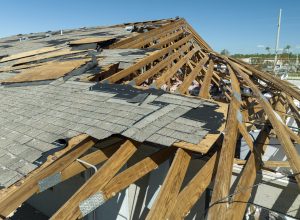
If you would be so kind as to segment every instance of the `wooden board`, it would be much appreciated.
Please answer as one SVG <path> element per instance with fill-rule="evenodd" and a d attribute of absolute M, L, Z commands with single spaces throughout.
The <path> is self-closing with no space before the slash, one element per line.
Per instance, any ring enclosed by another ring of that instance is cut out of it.
<path fill-rule="evenodd" d="M 150 211 L 146 219 L 148 220 L 167 219 L 173 209 L 184 178 L 186 174 L 189 163 L 191 159 L 191 154 L 182 149 L 178 149 L 175 156 L 171 166 L 166 177 L 158 195 L 153 206 Z"/>
<path fill-rule="evenodd" d="M 14 66 L 25 64 L 27 63 L 41 61 L 62 56 L 66 56 L 73 55 L 86 52 L 85 50 L 79 50 L 81 51 L 76 50 L 72 51 L 70 48 L 64 48 L 66 49 L 62 49 L 58 51 L 56 51 L 48 52 L 44 54 L 40 54 L 29 57 L 22 58 L 17 60 L 13 65 Z"/>
<path fill-rule="evenodd" d="M 69 44 L 72 45 L 91 44 L 89 43 L 99 43 L 112 40 L 116 38 L 113 37 L 87 37 L 89 38 L 84 38 L 76 40 L 70 41 Z"/>
<path fill-rule="evenodd" d="M 25 52 L 14 54 L 7 57 L 2 58 L 0 61 L 0 63 L 14 60 L 18 59 L 32 56 L 44 53 L 46 53 L 54 51 L 61 49 L 62 48 L 50 47 L 45 47 L 43 48 L 42 48 Z"/>
<path fill-rule="evenodd" d="M 1 82 L 5 84 L 6 83 L 12 83 L 29 82 L 47 80 L 52 80 L 66 75 L 72 71 L 78 68 L 87 63 L 90 59 L 81 59 L 79 60 L 75 60 L 59 62 L 50 62 L 43 65 L 42 65 L 28 69 L 23 70 L 22 72 L 14 76 L 7 79 L 2 80 Z"/>

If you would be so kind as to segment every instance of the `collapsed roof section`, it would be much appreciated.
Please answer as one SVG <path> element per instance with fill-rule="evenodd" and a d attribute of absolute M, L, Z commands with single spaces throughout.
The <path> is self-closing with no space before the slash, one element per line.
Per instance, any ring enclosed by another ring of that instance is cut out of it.
<path fill-rule="evenodd" d="M 300 143 L 299 131 L 300 117 L 295 101 L 300 101 L 300 92 L 294 86 L 271 75 L 260 71 L 238 60 L 218 54 L 206 43 L 184 19 L 169 19 L 94 29 L 84 29 L 67 32 L 62 35 L 57 34 L 55 42 L 35 36 L 38 40 L 31 42 L 25 39 L 27 44 L 48 46 L 33 51 L 11 54 L 1 59 L 1 94 L 6 105 L 1 108 L 1 112 L 9 115 L 11 119 L 3 123 L 9 130 L 5 137 L 10 140 L 11 133 L 20 133 L 31 138 L 22 145 L 27 147 L 35 139 L 42 141 L 43 133 L 54 133 L 44 128 L 55 126 L 64 129 L 59 135 L 72 131 L 85 134 L 77 137 L 77 145 L 71 142 L 67 148 L 57 153 L 54 161 L 48 161 L 14 186 L 4 190 L 0 203 L 0 212 L 2 216 L 7 216 L 32 195 L 48 187 L 43 183 L 52 181 L 56 184 L 84 170 L 75 159 L 83 158 L 93 164 L 107 161 L 94 176 L 89 179 L 51 219 L 80 218 L 92 210 L 86 208 L 85 203 L 96 200 L 99 206 L 118 192 L 156 168 L 162 161 L 175 156 L 158 197 L 148 215 L 148 219 L 181 219 L 188 213 L 210 183 L 214 181 L 214 185 L 211 203 L 208 213 L 209 219 L 242 219 L 256 179 L 256 173 L 270 164 L 275 167 L 286 166 L 282 161 L 263 161 L 262 157 L 271 135 L 277 138 L 285 152 L 291 169 L 290 178 L 295 179 L 300 186 L 300 161 L 297 149 Z M 118 174 L 119 170 L 140 146 L 142 142 L 159 144 L 172 147 L 164 148 Z M 209 159 L 187 186 L 180 191 L 192 154 L 205 154 Z M 111 134 L 120 134 L 113 148 L 97 148 L 94 154 L 82 155 L 93 146 L 100 146 L 104 143 L 94 138 L 112 140 Z M 235 152 L 238 147 L 237 141 L 242 138 L 246 142 L 250 150 L 246 161 L 235 158 Z M 231 177 L 234 163 L 245 164 L 236 187 L 231 189 Z M 28 130 L 23 133 L 17 130 L 26 128 L 24 119 L 31 120 L 30 128 L 43 122 L 40 128 L 40 134 Z M 294 130 L 285 123 L 288 117 L 293 117 L 299 126 Z M 259 130 L 259 134 L 255 141 L 249 134 L 249 130 Z M 49 152 L 52 148 L 40 150 L 47 145 L 43 143 L 34 148 L 42 152 Z M 229 201 L 229 191 L 236 192 Z M 20 115 L 20 120 L 16 122 L 15 115 Z M 15 181 L 7 180 L 8 186 Z M 226 124 L 221 120 L 226 116 Z M 242 193 L 240 189 L 249 189 Z M 6 148 L 6 153 L 12 148 Z M 37 136 L 29 136 L 33 133 Z"/>

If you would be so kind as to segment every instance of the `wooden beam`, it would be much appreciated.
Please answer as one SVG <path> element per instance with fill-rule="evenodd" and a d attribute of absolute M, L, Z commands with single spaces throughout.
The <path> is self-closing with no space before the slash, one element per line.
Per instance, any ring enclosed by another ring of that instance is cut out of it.
<path fill-rule="evenodd" d="M 295 104 L 292 98 L 293 97 L 287 96 L 287 101 L 290 109 L 293 115 L 299 129 L 300 129 L 300 114 L 299 110 Z"/>
<path fill-rule="evenodd" d="M 164 84 L 172 77 L 176 74 L 176 73 L 183 65 L 187 63 L 187 62 L 198 50 L 195 48 L 190 51 L 175 64 L 169 69 L 165 72 L 158 78 L 156 79 L 155 84 L 157 88 L 159 88 Z"/>
<path fill-rule="evenodd" d="M 221 199 L 228 196 L 230 188 L 232 173 L 233 163 L 236 146 L 237 141 L 238 129 L 238 116 L 237 114 L 240 109 L 241 102 L 240 101 L 240 90 L 239 83 L 233 71 L 230 75 L 231 76 L 233 95 L 230 103 L 228 116 L 227 119 L 223 142 L 220 155 L 220 158 L 216 175 L 215 180 L 211 202 L 212 206 L 209 210 L 208 215 L 208 219 L 224 219 L 222 213 L 225 213 L 227 207 L 227 203 L 226 199 L 223 203 L 216 203 Z"/>
<path fill-rule="evenodd" d="M 217 167 L 218 162 L 217 157 L 217 153 L 214 153 L 214 154 L 204 165 L 197 173 L 184 189 L 180 192 L 176 200 L 176 203 L 169 217 L 169 219 L 176 220 L 184 219 L 188 214 L 191 209 L 195 204 L 209 185 L 213 179 L 214 175 L 213 175 Z"/>
<path fill-rule="evenodd" d="M 235 69 L 248 85 L 251 89 L 253 92 L 258 102 L 263 106 L 264 110 L 268 117 L 277 135 L 279 141 L 283 147 L 284 149 L 289 162 L 294 173 L 299 174 L 295 176 L 297 182 L 300 189 L 300 159 L 295 147 L 291 141 L 291 140 L 283 125 L 277 118 L 270 104 L 265 98 L 257 87 L 250 79 L 247 74 L 246 74 L 239 69 L 233 62 L 229 61 L 231 66 Z"/>
<path fill-rule="evenodd" d="M 91 137 L 86 137 L 86 138 L 63 155 L 54 162 L 48 166 L 31 176 L 31 178 L 26 179 L 22 184 L 22 185 L 17 188 L 9 193 L 5 195 L 0 198 L 0 216 L 8 216 L 12 212 L 31 196 L 39 191 L 39 181 L 40 181 L 48 177 L 53 175 L 53 174 L 61 172 L 64 168 L 68 167 L 71 163 L 93 146 L 94 146 L 97 140 Z"/>
<path fill-rule="evenodd" d="M 210 59 L 208 69 L 205 75 L 202 86 L 201 86 L 199 94 L 199 97 L 207 99 L 209 98 L 209 92 L 212 78 L 214 66 L 214 63 L 212 59 Z"/>
<path fill-rule="evenodd" d="M 149 156 L 148 156 L 135 164 L 116 176 L 104 187 L 102 192 L 104 196 L 106 201 L 108 200 L 127 187 L 153 170 L 158 168 L 158 166 L 169 158 L 173 155 L 176 149 L 176 148 L 172 147 L 168 147 L 161 150 Z"/>
<path fill-rule="evenodd" d="M 186 52 L 189 48 L 189 45 L 184 45 L 176 52 L 169 55 L 169 56 L 153 66 L 152 68 L 141 74 L 133 79 L 133 81 L 135 84 L 136 85 L 140 85 L 145 81 L 156 74 L 163 69 L 169 66 L 173 61 L 181 56 L 181 52 L 182 53 Z"/>
<path fill-rule="evenodd" d="M 93 165 L 97 165 L 105 161 L 120 147 L 121 143 L 120 141 L 109 146 L 104 148 L 98 149 L 84 156 L 79 158 L 80 159 L 88 163 Z M 63 170 L 61 172 L 61 180 L 63 181 L 68 179 L 84 171 L 90 167 L 87 167 L 83 164 L 75 160 L 75 161 Z"/>
<path fill-rule="evenodd" d="M 180 38 L 183 36 L 184 30 L 182 29 L 178 31 L 177 31 L 174 33 L 173 33 L 166 37 L 166 39 L 161 40 L 159 43 L 151 45 L 149 48 L 155 48 L 160 49 L 166 45 L 171 43 Z"/>
<path fill-rule="evenodd" d="M 283 167 L 290 168 L 290 165 L 288 161 L 262 161 L 263 165 L 263 168 L 270 168 Z M 235 164 L 240 165 L 245 165 L 247 161 L 245 160 L 235 158 L 234 161 Z"/>
<path fill-rule="evenodd" d="M 167 219 L 174 206 L 181 186 L 187 170 L 189 163 L 191 159 L 191 154 L 180 148 L 177 151 L 171 166 L 166 177 L 158 195 L 151 209 L 146 218 L 147 220 L 154 219 L 152 220 L 163 219 Z"/>
<path fill-rule="evenodd" d="M 262 164 L 261 163 L 261 158 L 263 150 L 263 146 L 268 143 L 269 139 L 268 136 L 271 129 L 266 126 L 259 134 L 254 144 L 256 150 L 250 156 L 243 170 L 237 186 L 236 185 L 235 194 L 232 199 L 229 207 L 224 215 L 224 219 L 228 219 L 237 220 L 243 219 L 247 205 L 251 195 L 252 189 L 253 184 L 254 186 L 257 171 L 261 169 Z"/>
<path fill-rule="evenodd" d="M 154 29 L 148 32 L 143 33 L 133 37 L 120 41 L 110 46 L 110 48 L 118 48 L 122 49 L 127 48 L 140 48 L 146 44 L 159 38 L 160 37 L 165 35 L 175 30 L 181 28 L 179 27 L 185 24 L 185 23 L 186 22 L 181 19 L 179 20 L 166 25 L 159 28 Z"/>
<path fill-rule="evenodd" d="M 188 93 L 187 92 L 188 88 L 195 79 L 200 72 L 203 67 L 206 63 L 208 59 L 208 56 L 205 56 L 204 58 L 199 61 L 200 62 L 196 64 L 196 66 L 188 76 L 184 79 L 183 83 L 179 86 L 178 91 L 182 94 Z"/>
<path fill-rule="evenodd" d="M 280 79 L 274 76 L 269 73 L 260 71 L 249 65 L 237 59 L 231 58 L 229 58 L 230 60 L 236 62 L 240 65 L 243 66 L 253 72 L 252 73 L 252 74 L 261 79 L 269 83 L 268 84 L 268 85 L 273 87 L 274 88 L 284 92 L 291 96 L 300 101 L 300 94 L 299 90 L 294 88 L 286 81 Z"/>
<path fill-rule="evenodd" d="M 80 203 L 96 193 L 102 190 L 102 189 L 113 177 L 121 168 L 128 160 L 134 153 L 137 149 L 137 144 L 129 140 L 127 140 L 106 162 L 90 179 L 86 181 L 84 185 L 80 187 L 80 188 L 50 219 L 54 220 L 55 219 L 59 220 L 62 219 L 76 219 L 83 216 L 79 208 Z"/>
<path fill-rule="evenodd" d="M 192 39 L 192 35 L 188 35 L 174 44 L 155 53 L 143 59 L 135 64 L 131 66 L 126 69 L 122 70 L 115 74 L 109 77 L 102 81 L 107 81 L 110 83 L 114 83 L 120 80 L 143 67 L 153 61 L 171 52 L 171 51 L 180 47 L 187 43 L 188 41 Z"/>

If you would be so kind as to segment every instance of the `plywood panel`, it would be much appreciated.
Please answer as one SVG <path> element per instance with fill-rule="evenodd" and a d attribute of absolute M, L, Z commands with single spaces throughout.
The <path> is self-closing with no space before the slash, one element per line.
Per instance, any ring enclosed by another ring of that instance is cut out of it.
<path fill-rule="evenodd" d="M 56 79 L 58 78 L 66 75 L 73 70 L 74 70 L 87 63 L 90 59 L 83 59 L 79 60 L 75 60 L 60 62 L 52 62 L 39 66 L 28 69 L 23 70 L 21 73 L 9 78 L 2 81 L 2 83 L 9 83 L 30 82 L 34 81 L 51 80 Z"/>
<path fill-rule="evenodd" d="M 78 45 L 82 44 L 97 43 L 103 42 L 115 39 L 114 37 L 91 37 L 87 38 L 83 38 L 78 40 L 74 40 L 69 42 L 70 45 Z"/>

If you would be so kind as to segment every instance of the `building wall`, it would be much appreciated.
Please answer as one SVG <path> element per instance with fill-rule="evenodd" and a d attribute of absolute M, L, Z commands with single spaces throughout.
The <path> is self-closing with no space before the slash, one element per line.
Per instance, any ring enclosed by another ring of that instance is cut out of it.
<path fill-rule="evenodd" d="M 98 208 L 85 219 L 89 220 L 100 219 L 111 220 L 144 219 L 152 206 L 170 166 L 171 161 L 166 161 L 150 174 L 130 186 L 129 188 L 118 194 L 113 198 Z M 287 213 L 288 215 L 300 218 L 300 197 L 297 185 L 284 179 L 282 180 L 272 181 L 269 183 L 261 184 L 254 188 L 250 203 L 270 209 L 280 213 Z M 47 216 L 51 216 L 85 181 L 91 173 L 87 173 L 84 175 L 79 175 L 54 187 L 53 189 L 48 190 L 33 197 L 28 202 Z M 203 219 L 206 213 L 208 202 L 206 197 L 207 193 L 203 193 L 203 195 L 190 212 L 186 219 Z M 186 177 L 183 184 L 186 185 L 189 181 L 204 164 L 203 160 L 197 159 L 193 159 L 190 164 Z M 134 160 L 130 160 L 126 166 L 130 166 L 143 157 L 155 151 L 155 148 L 144 148 L 145 150 L 136 154 Z M 258 180 L 269 181 L 279 176 L 270 175 L 268 171 L 263 177 L 258 173 Z M 236 184 L 237 176 L 243 167 L 238 166 L 234 166 L 233 180 L 231 184 Z"/>

